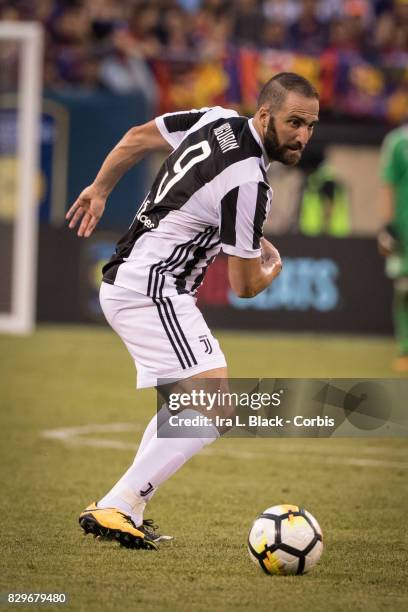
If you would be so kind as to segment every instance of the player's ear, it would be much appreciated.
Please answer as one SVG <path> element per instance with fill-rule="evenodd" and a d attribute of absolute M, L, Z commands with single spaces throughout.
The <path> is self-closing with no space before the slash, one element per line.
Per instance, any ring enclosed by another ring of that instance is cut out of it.
<path fill-rule="evenodd" d="M 270 113 L 268 107 L 265 105 L 261 105 L 257 112 L 260 122 L 263 128 L 266 129 L 268 125 Z"/>

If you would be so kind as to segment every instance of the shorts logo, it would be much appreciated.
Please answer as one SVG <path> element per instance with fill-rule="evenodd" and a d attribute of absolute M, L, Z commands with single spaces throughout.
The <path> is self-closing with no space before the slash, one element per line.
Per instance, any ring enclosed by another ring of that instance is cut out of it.
<path fill-rule="evenodd" d="M 203 336 L 199 336 L 199 338 L 200 342 L 204 344 L 205 349 L 205 353 L 211 354 L 213 351 L 211 344 L 207 336 L 205 335 L 201 335 Z"/>
<path fill-rule="evenodd" d="M 149 481 L 148 483 L 148 487 L 144 490 L 140 490 L 140 493 L 141 497 L 145 497 L 146 496 L 153 491 L 154 487 L 153 486 Z"/>

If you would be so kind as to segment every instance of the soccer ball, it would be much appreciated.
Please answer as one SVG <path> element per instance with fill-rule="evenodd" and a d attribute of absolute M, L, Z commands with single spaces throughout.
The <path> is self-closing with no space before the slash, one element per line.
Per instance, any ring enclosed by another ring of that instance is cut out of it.
<path fill-rule="evenodd" d="M 323 538 L 321 529 L 315 518 L 306 510 L 295 505 L 284 504 L 267 508 L 254 522 L 248 535 L 248 548 L 251 559 L 267 574 L 279 574 L 283 575 L 296 574 L 302 574 L 307 572 L 319 561 L 323 548 Z"/>

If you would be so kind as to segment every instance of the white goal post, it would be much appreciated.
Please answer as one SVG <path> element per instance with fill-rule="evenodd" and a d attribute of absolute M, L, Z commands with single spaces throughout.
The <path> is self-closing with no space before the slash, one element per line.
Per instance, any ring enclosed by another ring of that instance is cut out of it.
<path fill-rule="evenodd" d="M 40 24 L 33 22 L 0 22 L 0 45 L 7 43 L 16 43 L 19 53 L 19 65 L 17 89 L 17 138 L 16 147 L 17 169 L 17 199 L 15 209 L 11 259 L 11 305 L 10 312 L 0 314 L 0 331 L 18 334 L 29 334 L 35 325 L 37 249 L 38 237 L 38 214 L 36 196 L 36 183 L 39 154 L 39 134 L 42 88 L 43 31 Z"/>

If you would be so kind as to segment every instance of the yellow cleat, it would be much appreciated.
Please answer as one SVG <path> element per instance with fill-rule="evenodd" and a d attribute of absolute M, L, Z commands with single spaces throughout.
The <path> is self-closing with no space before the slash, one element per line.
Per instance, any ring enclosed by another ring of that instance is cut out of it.
<path fill-rule="evenodd" d="M 93 503 L 82 512 L 79 517 L 79 523 L 85 534 L 91 533 L 96 537 L 117 541 L 124 547 L 136 549 L 149 549 L 158 550 L 158 547 L 149 534 L 137 528 L 129 516 L 117 509 L 113 508 L 98 508 L 96 503 Z"/>

